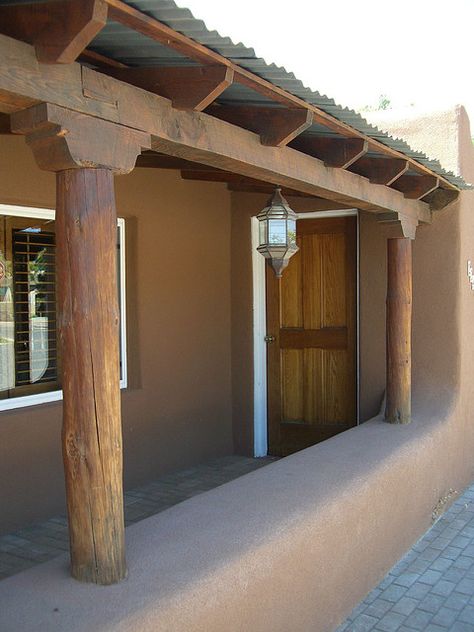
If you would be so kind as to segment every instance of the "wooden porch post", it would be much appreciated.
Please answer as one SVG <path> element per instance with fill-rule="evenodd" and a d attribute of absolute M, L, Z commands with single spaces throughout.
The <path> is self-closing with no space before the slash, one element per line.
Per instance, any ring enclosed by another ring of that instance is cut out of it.
<path fill-rule="evenodd" d="M 116 271 L 116 238 L 117 224 L 114 195 L 113 172 L 124 173 L 132 169 L 141 147 L 149 146 L 147 135 L 43 104 L 15 114 L 12 118 L 12 129 L 25 134 L 40 167 L 56 172 L 57 192 L 56 228 L 58 311 L 62 360 L 63 414 L 62 436 L 69 526 L 72 575 L 78 580 L 103 584 L 116 583 L 126 576 L 122 475 L 122 446 L 119 375 L 119 319 Z"/>
<path fill-rule="evenodd" d="M 119 318 L 116 275 L 116 217 L 112 171 L 85 168 L 57 172 L 57 209 L 56 218 L 58 309 L 62 360 L 63 408 L 62 437 L 69 523 L 72 574 L 79 580 L 104 584 L 115 583 L 126 576 L 122 481 L 122 445 L 119 376 Z"/>
<path fill-rule="evenodd" d="M 387 338 L 386 373 L 386 401 L 385 418 L 388 422 L 405 424 L 411 422 L 411 335 L 412 313 L 412 240 L 408 238 L 392 238 L 388 240 L 387 275 L 387 293 L 386 334 Z"/>

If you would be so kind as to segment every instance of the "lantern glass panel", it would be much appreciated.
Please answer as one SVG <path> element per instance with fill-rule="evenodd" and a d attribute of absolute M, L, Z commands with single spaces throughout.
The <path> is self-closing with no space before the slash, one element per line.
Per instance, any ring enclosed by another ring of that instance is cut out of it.
<path fill-rule="evenodd" d="M 291 245 L 296 245 L 296 220 L 292 219 L 288 219 L 287 221 L 288 235 L 288 244 Z"/>
<path fill-rule="evenodd" d="M 260 245 L 262 245 L 267 243 L 267 228 L 268 220 L 259 220 L 259 241 Z"/>
<path fill-rule="evenodd" d="M 286 227 L 286 219 L 269 219 L 269 234 L 268 243 L 273 244 L 286 244 L 287 240 Z"/>

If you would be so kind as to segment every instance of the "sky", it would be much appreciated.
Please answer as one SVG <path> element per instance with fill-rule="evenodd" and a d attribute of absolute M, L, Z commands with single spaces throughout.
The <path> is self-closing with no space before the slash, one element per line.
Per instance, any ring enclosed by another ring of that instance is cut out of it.
<path fill-rule="evenodd" d="M 470 114 L 472 135 L 474 136 L 474 0 L 293 0 L 176 0 L 179 6 L 189 8 L 196 18 L 203 19 L 210 30 L 215 29 L 222 35 L 254 48 L 256 54 L 293 72 L 307 86 L 334 99 L 338 103 L 358 110 L 365 106 L 377 107 L 381 94 L 389 99 L 393 108 L 415 107 L 429 112 L 458 104 L 464 105 Z"/>

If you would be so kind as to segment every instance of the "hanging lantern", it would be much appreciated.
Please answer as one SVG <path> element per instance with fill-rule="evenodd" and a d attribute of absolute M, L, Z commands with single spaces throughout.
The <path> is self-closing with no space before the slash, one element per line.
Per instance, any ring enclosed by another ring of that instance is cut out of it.
<path fill-rule="evenodd" d="M 261 211 L 257 217 L 259 221 L 259 245 L 257 249 L 265 258 L 269 259 L 277 277 L 281 277 L 283 271 L 287 266 L 292 255 L 298 251 L 298 247 L 296 244 L 296 221 L 297 217 L 281 193 L 281 188 L 277 187 L 267 206 Z"/>

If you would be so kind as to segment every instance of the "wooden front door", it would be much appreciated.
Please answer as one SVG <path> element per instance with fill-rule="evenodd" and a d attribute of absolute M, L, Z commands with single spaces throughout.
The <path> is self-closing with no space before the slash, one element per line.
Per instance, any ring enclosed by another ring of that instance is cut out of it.
<path fill-rule="evenodd" d="M 357 267 L 356 246 L 356 216 L 336 218 L 297 220 L 297 242 L 300 250 L 291 258 L 288 268 L 283 272 L 282 280 L 278 280 L 270 266 L 266 266 L 268 362 L 268 420 L 269 454 L 285 456 L 326 439 L 355 425 L 357 421 L 356 366 L 356 298 Z"/>

